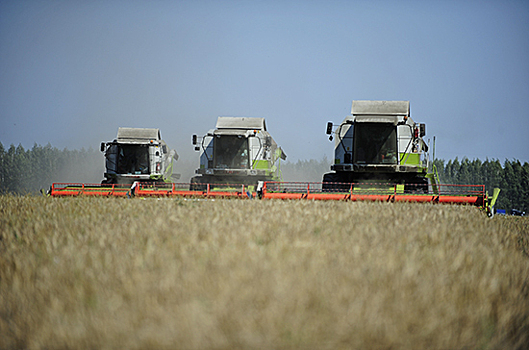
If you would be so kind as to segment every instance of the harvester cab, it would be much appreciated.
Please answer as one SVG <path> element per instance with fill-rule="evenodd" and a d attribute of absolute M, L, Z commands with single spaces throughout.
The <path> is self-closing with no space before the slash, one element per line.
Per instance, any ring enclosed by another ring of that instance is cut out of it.
<path fill-rule="evenodd" d="M 426 133 L 426 125 L 414 122 L 410 115 L 410 108 L 409 101 L 353 101 L 351 115 L 346 117 L 333 133 L 334 126 L 330 121 L 327 125 L 327 132 L 332 140 L 335 133 L 335 152 L 334 163 L 330 169 L 334 171 L 323 176 L 324 188 L 331 188 L 330 183 L 390 183 L 403 185 L 406 191 L 427 193 L 428 189 L 428 155 L 428 146 L 423 139 Z"/>
<path fill-rule="evenodd" d="M 178 156 L 175 150 L 170 150 L 167 145 L 161 138 L 161 134 L 159 129 L 151 128 L 135 128 L 119 127 L 116 139 L 110 142 L 101 142 L 101 151 L 105 153 L 106 163 L 106 171 L 104 174 L 105 178 L 101 183 L 108 184 L 130 184 L 136 181 L 151 182 L 170 182 L 179 178 L 179 174 L 173 174 L 173 162 L 177 160 Z"/>
<path fill-rule="evenodd" d="M 200 167 L 195 171 L 198 175 L 191 179 L 192 186 L 199 184 L 238 184 L 255 185 L 259 181 L 281 181 L 280 161 L 286 159 L 286 155 L 273 139 L 267 130 L 264 118 L 248 117 L 218 117 L 215 131 L 211 130 L 205 135 L 201 137 L 193 135 L 192 140 L 195 150 L 200 152 Z"/>

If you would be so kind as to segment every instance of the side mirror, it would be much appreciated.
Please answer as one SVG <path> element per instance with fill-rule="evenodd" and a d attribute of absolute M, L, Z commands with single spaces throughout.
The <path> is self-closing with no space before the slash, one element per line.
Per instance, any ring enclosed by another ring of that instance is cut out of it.
<path fill-rule="evenodd" d="M 422 137 L 426 135 L 426 124 L 422 123 L 420 125 L 419 123 L 420 133 L 420 137 Z"/>
<path fill-rule="evenodd" d="M 104 152 L 106 147 L 105 148 L 105 143 L 103 142 L 101 142 L 100 148 L 101 152 Z"/>
<path fill-rule="evenodd" d="M 197 135 L 192 135 L 192 143 L 193 145 L 197 145 Z"/>
<path fill-rule="evenodd" d="M 327 135 L 331 135 L 332 133 L 332 129 L 333 125 L 332 122 L 328 122 L 327 124 L 327 128 L 326 133 Z"/>

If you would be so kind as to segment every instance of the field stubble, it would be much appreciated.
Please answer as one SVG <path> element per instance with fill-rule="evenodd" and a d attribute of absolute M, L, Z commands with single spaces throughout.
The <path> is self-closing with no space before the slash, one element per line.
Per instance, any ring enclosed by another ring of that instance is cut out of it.
<path fill-rule="evenodd" d="M 476 208 L 402 203 L 374 203 L 228 200 L 200 201 L 173 199 L 57 198 L 0 196 L 0 348 L 102 348 L 154 349 L 175 348 L 195 349 L 250 348 L 399 348 L 412 349 L 435 348 L 524 348 L 529 342 L 529 219 L 498 216 L 490 220 Z"/>

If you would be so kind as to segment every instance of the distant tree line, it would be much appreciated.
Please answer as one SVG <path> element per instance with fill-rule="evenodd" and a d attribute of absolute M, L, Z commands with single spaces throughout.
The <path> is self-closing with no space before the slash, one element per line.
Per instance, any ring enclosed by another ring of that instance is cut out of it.
<path fill-rule="evenodd" d="M 30 149 L 26 149 L 21 145 L 16 146 L 12 145 L 6 149 L 0 142 L 0 193 L 6 192 L 23 194 L 30 193 L 36 193 L 41 189 L 46 189 L 54 182 L 75 182 L 98 183 L 103 179 L 104 167 L 104 158 L 100 151 L 96 151 L 91 148 L 78 150 L 58 149 L 49 144 L 42 146 L 36 144 Z M 447 184 L 484 184 L 490 195 L 495 187 L 501 188 L 501 193 L 495 207 L 509 210 L 513 208 L 529 212 L 529 163 L 522 164 L 517 160 L 505 160 L 502 166 L 499 160 L 487 160 L 483 162 L 478 159 L 472 161 L 466 158 L 460 160 L 456 159 L 447 161 L 436 159 L 434 162 L 441 182 Z M 330 171 L 330 160 L 325 157 L 320 160 L 299 160 L 295 162 L 286 162 L 281 165 L 284 181 L 321 182 L 323 174 Z M 185 181 L 193 172 L 191 168 L 194 163 L 179 160 L 176 165 L 185 176 L 180 180 Z"/>
<path fill-rule="evenodd" d="M 291 162 L 286 162 L 281 164 L 281 171 L 283 176 L 283 180 L 289 182 L 321 182 L 324 173 L 330 172 L 331 161 L 325 156 L 320 160 L 299 160 L 295 163 Z"/>
<path fill-rule="evenodd" d="M 447 162 L 437 159 L 433 162 L 437 169 L 441 183 L 450 184 L 483 184 L 491 196 L 494 188 L 500 188 L 501 192 L 495 207 L 508 210 L 515 209 L 529 212 L 529 163 L 524 162 L 523 166 L 519 160 L 505 160 L 503 167 L 499 160 L 486 160 L 483 162 L 478 159 L 470 160 L 464 157 L 460 162 L 457 157 Z"/>
<path fill-rule="evenodd" d="M 104 163 L 101 152 L 92 149 L 70 150 L 66 149 L 60 150 L 50 145 L 42 146 L 36 144 L 30 149 L 26 149 L 21 145 L 16 146 L 12 145 L 6 150 L 0 142 L 0 193 L 8 192 L 21 194 L 36 193 L 41 189 L 47 189 L 54 182 L 83 182 L 98 183 L 103 179 Z"/>

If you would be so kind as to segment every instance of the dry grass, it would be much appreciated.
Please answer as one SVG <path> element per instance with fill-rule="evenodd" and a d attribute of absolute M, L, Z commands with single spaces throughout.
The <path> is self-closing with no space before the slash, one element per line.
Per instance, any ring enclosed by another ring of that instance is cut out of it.
<path fill-rule="evenodd" d="M 330 349 L 349 348 L 434 349 L 470 348 L 474 349 L 525 348 L 529 342 L 529 219 L 496 216 L 492 221 L 474 208 L 415 204 L 227 200 L 203 201 L 88 198 L 55 199 L 51 198 L 0 196 L 0 348 L 57 349 L 65 348 L 190 349 L 277 348 Z"/>

